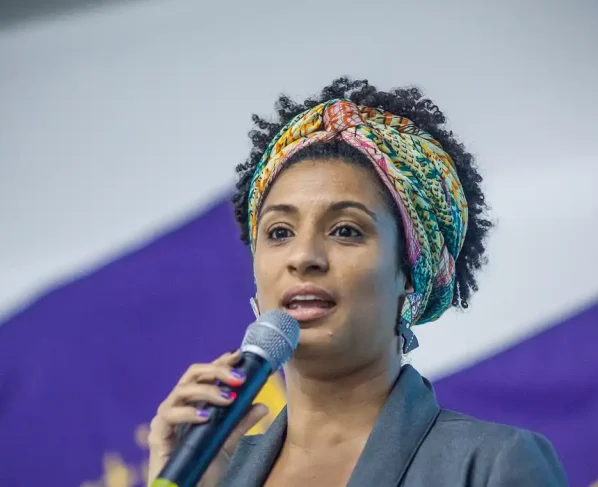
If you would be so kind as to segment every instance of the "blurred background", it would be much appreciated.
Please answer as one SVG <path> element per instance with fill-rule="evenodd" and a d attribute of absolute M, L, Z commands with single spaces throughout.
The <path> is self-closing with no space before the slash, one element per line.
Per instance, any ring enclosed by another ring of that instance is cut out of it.
<path fill-rule="evenodd" d="M 598 485 L 598 208 L 596 139 L 598 104 L 598 2 L 591 0 L 477 2 L 473 0 L 406 2 L 395 1 L 203 2 L 195 0 L 1 0 L 0 19 L 0 481 L 13 486 L 137 487 L 145 484 L 147 425 L 157 406 L 190 363 L 208 361 L 238 344 L 252 315 L 248 302 L 254 291 L 249 252 L 240 243 L 228 200 L 234 185 L 234 166 L 248 156 L 251 113 L 273 115 L 273 102 L 282 91 L 301 101 L 341 75 L 366 78 L 381 89 L 418 84 L 449 117 L 451 127 L 477 156 L 496 227 L 489 242 L 489 264 L 479 278 L 480 290 L 466 312 L 449 311 L 441 320 L 417 329 L 421 347 L 410 355 L 411 363 L 434 381 L 440 404 L 484 419 L 518 425 L 542 433 L 553 442 L 574 487 Z M 275 413 L 285 404 L 280 380 L 274 377 L 262 394 Z"/>

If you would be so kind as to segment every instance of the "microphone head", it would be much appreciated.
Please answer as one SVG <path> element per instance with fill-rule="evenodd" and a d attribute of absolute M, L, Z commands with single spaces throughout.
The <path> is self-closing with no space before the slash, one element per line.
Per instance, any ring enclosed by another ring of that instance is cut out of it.
<path fill-rule="evenodd" d="M 288 314 L 279 310 L 273 310 L 260 315 L 256 321 L 247 328 L 241 347 L 241 351 L 255 353 L 268 361 L 273 372 L 277 371 L 280 367 L 290 359 L 298 345 L 300 328 L 298 321 Z"/>

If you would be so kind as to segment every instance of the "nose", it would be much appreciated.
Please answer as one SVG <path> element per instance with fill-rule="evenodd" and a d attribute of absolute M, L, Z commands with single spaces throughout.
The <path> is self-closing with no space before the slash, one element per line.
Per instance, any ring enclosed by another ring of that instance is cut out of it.
<path fill-rule="evenodd" d="M 296 237 L 291 245 L 287 263 L 287 267 L 290 273 L 302 275 L 314 273 L 315 274 L 328 272 L 329 267 L 329 263 L 326 246 L 324 241 L 316 235 L 312 235 L 300 237 Z"/>

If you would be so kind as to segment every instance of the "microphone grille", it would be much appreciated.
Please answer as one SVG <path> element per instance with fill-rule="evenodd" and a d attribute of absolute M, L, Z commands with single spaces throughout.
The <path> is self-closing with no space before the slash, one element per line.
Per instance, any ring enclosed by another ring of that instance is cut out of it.
<path fill-rule="evenodd" d="M 297 347 L 299 339 L 299 323 L 289 314 L 279 310 L 273 310 L 260 315 L 256 321 L 247 328 L 240 350 L 255 353 L 268 361 L 273 372 L 278 370 L 281 366 L 289 360 Z"/>

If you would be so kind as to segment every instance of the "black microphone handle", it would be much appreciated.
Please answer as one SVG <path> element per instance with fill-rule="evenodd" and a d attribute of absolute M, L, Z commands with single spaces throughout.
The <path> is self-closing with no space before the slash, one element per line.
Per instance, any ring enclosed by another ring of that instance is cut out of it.
<path fill-rule="evenodd" d="M 244 383 L 238 387 L 226 386 L 222 388 L 237 393 L 236 399 L 228 406 L 216 406 L 210 405 L 204 408 L 210 411 L 208 423 L 195 424 L 190 427 L 158 476 L 152 483 L 150 487 L 195 487 L 231 433 L 250 408 L 255 398 L 267 380 L 272 371 L 268 361 L 253 353 L 243 352 L 240 360 L 234 367 L 244 373 L 246 378 Z"/>

